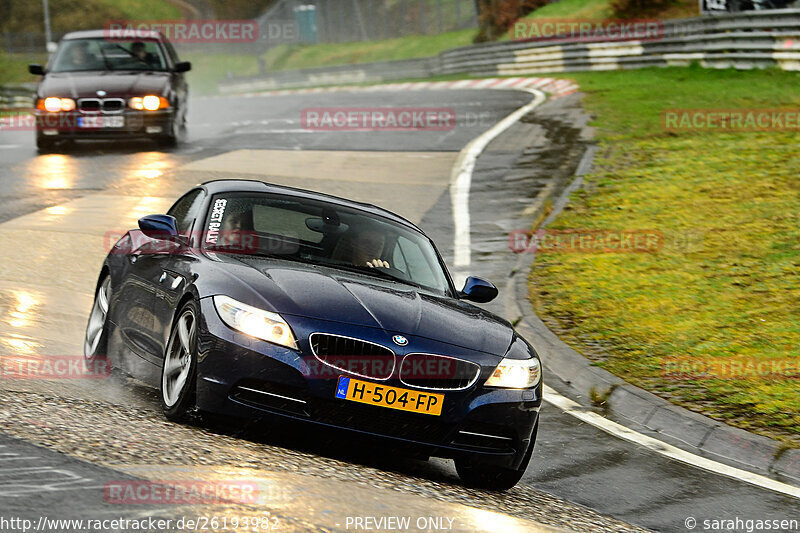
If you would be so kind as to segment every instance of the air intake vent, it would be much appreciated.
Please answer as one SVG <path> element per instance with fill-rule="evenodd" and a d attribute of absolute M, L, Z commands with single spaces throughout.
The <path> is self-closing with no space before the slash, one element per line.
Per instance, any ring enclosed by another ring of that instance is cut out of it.
<path fill-rule="evenodd" d="M 125 102 L 123 99 L 115 98 L 111 98 L 107 99 L 104 99 L 102 104 L 104 113 L 119 113 L 123 111 L 125 106 Z"/>
<path fill-rule="evenodd" d="M 298 387 L 281 384 L 250 380 L 244 380 L 237 383 L 230 393 L 232 399 L 263 409 L 294 414 L 306 417 L 309 415 L 307 410 L 308 398 L 307 391 Z"/>
<path fill-rule="evenodd" d="M 403 360 L 400 367 L 400 378 L 402 383 L 419 388 L 439 390 L 457 390 L 469 388 L 477 381 L 481 367 L 476 363 L 445 356 L 429 354 L 409 354 Z"/>
<path fill-rule="evenodd" d="M 99 112 L 101 109 L 101 100 L 94 98 L 86 98 L 78 101 L 78 107 L 80 111 L 87 112 Z"/>
<path fill-rule="evenodd" d="M 320 361 L 335 368 L 351 374 L 374 379 L 387 379 L 392 375 L 395 365 L 395 356 L 393 351 L 381 345 L 357 339 L 324 333 L 312 333 L 309 338 L 313 354 Z"/>

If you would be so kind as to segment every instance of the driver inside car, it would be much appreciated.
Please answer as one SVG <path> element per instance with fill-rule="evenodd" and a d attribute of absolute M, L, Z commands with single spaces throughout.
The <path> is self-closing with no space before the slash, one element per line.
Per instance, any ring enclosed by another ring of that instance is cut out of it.
<path fill-rule="evenodd" d="M 357 230 L 352 230 L 343 236 L 339 255 L 341 259 L 352 262 L 356 266 L 366 266 L 374 268 L 390 268 L 390 263 L 380 258 L 383 254 L 386 242 L 386 238 L 384 233 L 378 230 L 370 228 L 364 228 Z"/>
<path fill-rule="evenodd" d="M 145 42 L 137 41 L 132 43 L 130 53 L 134 57 L 140 61 L 150 65 L 154 64 L 156 62 L 156 58 L 153 54 L 146 51 Z"/>
<path fill-rule="evenodd" d="M 243 209 L 237 211 L 230 209 L 226 215 L 220 233 L 218 241 L 218 246 L 229 248 L 237 248 L 243 250 L 252 243 L 248 242 L 253 239 L 252 223 L 248 223 L 251 218 L 251 210 Z"/>
<path fill-rule="evenodd" d="M 89 52 L 89 43 L 82 41 L 77 41 L 70 47 L 68 59 L 70 67 L 70 70 L 93 70 L 102 68 L 96 57 Z"/>

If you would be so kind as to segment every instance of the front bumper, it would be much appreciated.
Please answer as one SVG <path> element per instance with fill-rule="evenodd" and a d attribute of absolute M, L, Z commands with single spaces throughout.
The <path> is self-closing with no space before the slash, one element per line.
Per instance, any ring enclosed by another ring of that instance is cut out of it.
<path fill-rule="evenodd" d="M 337 377 L 348 373 L 335 369 L 316 375 L 309 375 L 309 334 L 315 331 L 341 332 L 343 325 L 295 317 L 290 321 L 298 340 L 299 352 L 258 340 L 232 330 L 219 320 L 211 298 L 206 298 L 201 301 L 197 387 L 197 405 L 201 410 L 252 419 L 279 417 L 323 427 L 340 429 L 368 436 L 389 439 L 402 448 L 407 447 L 428 455 L 456 458 L 480 456 L 483 462 L 514 469 L 520 464 L 532 437 L 542 399 L 541 386 L 528 390 L 485 389 L 480 386 L 491 373 L 499 358 L 490 357 L 481 361 L 482 371 L 476 384 L 464 391 L 436 391 L 445 395 L 441 416 L 412 413 L 335 398 Z M 374 329 L 347 326 L 347 335 L 374 341 L 376 335 L 387 335 Z M 410 389 L 393 377 L 380 384 Z M 409 338 L 416 351 L 428 340 Z M 426 353 L 445 353 L 427 345 Z"/>
<path fill-rule="evenodd" d="M 119 139 L 141 137 L 152 138 L 162 136 L 172 131 L 175 113 L 173 108 L 149 112 L 129 110 L 116 114 L 87 114 L 76 111 L 52 113 L 39 110 L 34 111 L 37 137 L 56 140 L 63 139 Z M 89 117 L 121 117 L 123 126 L 103 127 L 83 127 L 80 120 Z"/>

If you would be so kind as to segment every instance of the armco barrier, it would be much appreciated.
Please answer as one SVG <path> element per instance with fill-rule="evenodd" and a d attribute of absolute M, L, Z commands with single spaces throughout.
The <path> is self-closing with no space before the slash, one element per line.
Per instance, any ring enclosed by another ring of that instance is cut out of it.
<path fill-rule="evenodd" d="M 0 86 L 0 109 L 19 108 L 29 108 L 33 106 L 33 95 L 35 91 L 35 85 L 29 84 L 30 85 L 12 86 Z"/>
<path fill-rule="evenodd" d="M 435 57 L 412 60 L 371 63 L 291 71 L 281 71 L 251 78 L 235 78 L 219 82 L 220 92 L 226 93 L 353 83 L 373 83 L 446 74 L 466 74 L 474 76 L 501 76 L 556 72 L 628 69 L 656 66 L 684 66 L 694 62 L 708 68 L 734 68 L 743 69 L 777 67 L 786 70 L 800 70 L 800 9 L 786 9 L 751 12 L 665 21 L 662 39 L 648 41 L 578 42 L 554 43 L 514 42 L 488 43 L 448 50 Z"/>
<path fill-rule="evenodd" d="M 377 83 L 396 79 L 425 78 L 435 75 L 441 71 L 438 57 L 397 61 L 359 64 L 275 72 L 271 75 L 233 78 L 219 83 L 220 91 L 224 93 L 269 90 L 290 87 L 306 87 L 328 85 L 363 83 Z"/>

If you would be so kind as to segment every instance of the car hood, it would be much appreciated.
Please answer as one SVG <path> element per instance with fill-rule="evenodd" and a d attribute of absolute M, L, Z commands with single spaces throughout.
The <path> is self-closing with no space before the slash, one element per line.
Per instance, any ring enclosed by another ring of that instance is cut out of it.
<path fill-rule="evenodd" d="M 162 95 L 165 88 L 169 83 L 169 73 L 149 71 L 140 72 L 128 71 L 90 71 L 88 72 L 75 72 L 49 73 L 44 77 L 39 86 L 38 93 L 40 97 L 56 96 L 73 98 L 96 97 L 98 89 L 107 92 L 106 97 L 126 97 L 150 94 Z"/>
<path fill-rule="evenodd" d="M 491 313 L 467 302 L 430 293 L 420 289 L 370 276 L 316 265 L 296 265 L 283 261 L 223 258 L 218 256 L 226 265 L 224 269 L 227 279 L 225 290 L 209 291 L 218 294 L 222 293 L 246 303 L 279 313 L 291 322 L 290 317 L 295 316 L 376 328 L 395 334 L 420 337 L 502 357 L 512 342 L 514 331 L 510 324 Z M 233 277 L 239 283 L 230 283 Z"/>

